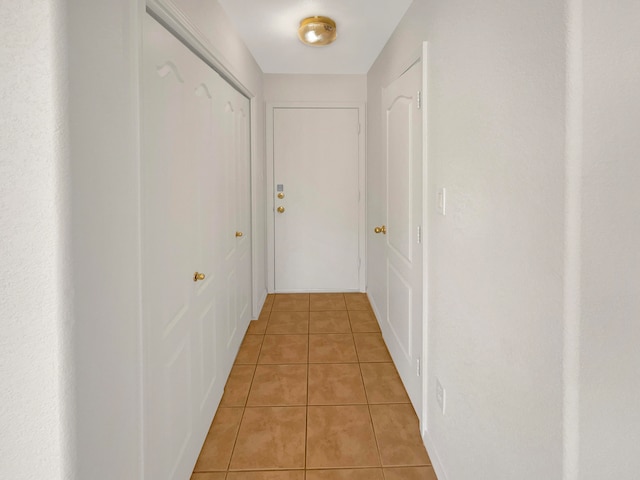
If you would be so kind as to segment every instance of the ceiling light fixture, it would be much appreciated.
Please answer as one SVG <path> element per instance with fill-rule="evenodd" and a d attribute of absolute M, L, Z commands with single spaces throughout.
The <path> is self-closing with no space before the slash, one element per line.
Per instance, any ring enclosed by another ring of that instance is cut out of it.
<path fill-rule="evenodd" d="M 337 37 L 336 24 L 331 18 L 320 16 L 312 16 L 301 20 L 298 31 L 298 35 L 301 41 L 306 44 L 312 46 L 323 46 L 328 45 L 334 41 Z"/>

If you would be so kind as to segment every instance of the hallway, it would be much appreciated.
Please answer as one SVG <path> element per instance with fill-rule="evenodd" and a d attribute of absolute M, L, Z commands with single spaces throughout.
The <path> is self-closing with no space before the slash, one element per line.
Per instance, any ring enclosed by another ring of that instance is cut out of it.
<path fill-rule="evenodd" d="M 190 480 L 437 480 L 419 434 L 418 421 L 384 343 L 366 295 L 359 293 L 332 294 L 280 294 L 268 296 L 259 318 L 251 322 L 226 385 L 225 392 Z"/>

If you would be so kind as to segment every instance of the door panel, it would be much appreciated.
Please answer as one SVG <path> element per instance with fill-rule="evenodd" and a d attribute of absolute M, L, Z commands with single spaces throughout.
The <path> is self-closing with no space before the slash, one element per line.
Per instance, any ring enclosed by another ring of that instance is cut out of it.
<path fill-rule="evenodd" d="M 391 248 L 408 262 L 411 262 L 413 248 L 411 231 L 412 227 L 412 166 L 411 143 L 413 104 L 413 98 L 401 96 L 394 99 L 387 112 L 387 151 L 389 155 L 387 165 L 388 193 L 388 241 Z"/>
<path fill-rule="evenodd" d="M 355 291 L 359 289 L 359 113 L 357 108 L 274 108 L 274 206 L 285 208 L 284 213 L 274 212 L 275 291 Z M 283 199 L 278 198 L 278 184 L 282 186 Z"/>
<path fill-rule="evenodd" d="M 236 116 L 241 109 L 248 113 L 249 102 L 147 14 L 144 24 L 142 111 L 141 212 L 142 283 L 144 360 L 144 477 L 151 480 L 175 480 L 189 477 L 223 392 L 225 381 L 250 318 L 239 317 L 238 292 L 250 297 L 250 269 L 245 268 L 248 247 L 239 248 L 236 234 L 238 219 L 250 218 L 249 201 L 239 199 L 237 191 L 249 192 L 249 158 L 240 158 L 239 151 L 248 152 L 249 132 L 248 115 Z M 195 271 L 206 274 L 204 281 L 193 282 Z M 250 229 L 246 228 L 246 238 L 250 238 Z"/>
<path fill-rule="evenodd" d="M 387 216 L 386 255 L 387 267 L 387 310 L 383 328 L 390 352 L 416 411 L 420 415 L 422 408 L 422 382 L 417 370 L 422 350 L 422 269 L 423 247 L 418 234 L 422 220 L 422 114 L 418 106 L 418 95 L 422 82 L 421 63 L 417 63 L 383 91 L 383 116 L 386 132 L 386 138 Z"/>

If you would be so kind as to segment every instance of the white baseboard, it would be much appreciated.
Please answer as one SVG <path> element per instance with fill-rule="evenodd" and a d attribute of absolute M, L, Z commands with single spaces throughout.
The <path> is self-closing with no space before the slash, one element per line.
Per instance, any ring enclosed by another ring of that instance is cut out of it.
<path fill-rule="evenodd" d="M 433 442 L 431 437 L 427 431 L 423 437 L 423 442 L 429 454 L 432 464 L 434 470 L 438 479 L 439 480 L 448 480 L 446 475 L 442 464 L 437 453 L 437 450 Z"/>

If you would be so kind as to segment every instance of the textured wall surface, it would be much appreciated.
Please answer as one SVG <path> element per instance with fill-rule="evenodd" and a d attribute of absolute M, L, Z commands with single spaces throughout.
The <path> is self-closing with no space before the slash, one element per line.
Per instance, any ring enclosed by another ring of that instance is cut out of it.
<path fill-rule="evenodd" d="M 59 187 L 58 168 L 60 153 L 56 135 L 60 127 L 59 96 L 56 90 L 55 47 L 60 40 L 56 25 L 57 12 L 53 1 L 28 2 L 9 0 L 0 8 L 0 145 L 0 430 L 0 479 L 62 479 L 65 466 L 64 436 L 69 432 L 62 417 L 65 395 L 61 388 L 68 372 L 63 369 L 60 357 L 62 304 L 60 300 L 63 282 L 60 225 L 64 200 Z"/>
<path fill-rule="evenodd" d="M 560 479 L 562 471 L 562 408 L 563 298 L 565 41 L 564 4 L 552 1 L 529 2 L 446 0 L 416 0 L 368 74 L 368 182 L 369 221 L 384 217 L 383 207 L 371 193 L 385 186 L 379 173 L 383 167 L 380 92 L 415 59 L 424 40 L 428 41 L 428 76 L 427 80 L 428 138 L 429 283 L 428 432 L 442 472 L 450 480 L 485 478 L 500 480 Z M 376 283 L 383 273 L 374 241 L 368 250 L 369 285 L 374 302 L 384 304 L 384 289 Z M 436 378 L 446 390 L 446 415 L 441 413 L 434 398 Z M 437 214 L 436 191 L 447 187 L 447 216 Z"/>
<path fill-rule="evenodd" d="M 264 96 L 266 102 L 366 102 L 366 75 L 290 75 L 266 74 L 264 78 Z"/>
<path fill-rule="evenodd" d="M 610 2 L 583 0 L 582 48 L 579 52 L 583 65 L 583 102 L 582 229 L 580 364 L 580 435 L 579 480 L 593 480 L 605 478 L 630 480 L 638 477 L 640 469 L 640 369 L 640 151 L 640 3 L 633 0 Z"/>

